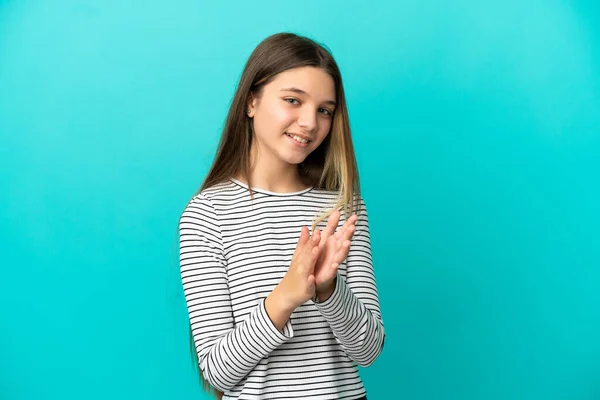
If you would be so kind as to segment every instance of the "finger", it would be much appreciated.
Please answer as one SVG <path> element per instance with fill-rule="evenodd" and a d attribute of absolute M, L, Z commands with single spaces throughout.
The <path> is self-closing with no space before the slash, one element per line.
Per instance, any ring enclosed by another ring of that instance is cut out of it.
<path fill-rule="evenodd" d="M 358 219 L 358 216 L 355 214 L 354 214 L 347 220 L 344 226 L 347 229 L 352 226 L 356 226 L 355 225 Z"/>
<path fill-rule="evenodd" d="M 310 233 L 308 227 L 306 226 L 302 226 L 301 235 L 301 236 L 304 240 L 304 243 L 306 243 L 310 237 Z"/>
<path fill-rule="evenodd" d="M 314 246 L 316 247 L 313 247 L 310 253 L 312 263 L 314 264 L 314 262 L 318 259 L 320 252 L 320 250 L 318 246 Z"/>
<path fill-rule="evenodd" d="M 344 261 L 348 255 L 351 244 L 351 243 L 348 239 L 341 244 L 339 249 L 336 253 L 334 257 L 334 262 L 332 263 L 340 263 Z"/>
<path fill-rule="evenodd" d="M 318 244 L 318 240 L 320 240 L 318 236 L 318 234 L 313 234 L 313 235 L 309 240 L 307 244 L 303 246 L 302 252 L 303 252 L 305 257 L 307 257 L 311 260 L 314 254 L 317 254 L 317 257 L 320 252 L 320 248 Z"/>
<path fill-rule="evenodd" d="M 319 247 L 321 247 L 321 249 L 325 246 L 329 237 L 332 237 L 332 235 L 328 234 L 326 231 L 327 228 L 326 228 L 321 232 L 320 237 Z"/>
<path fill-rule="evenodd" d="M 335 246 L 336 252 L 340 251 L 344 242 L 344 240 L 345 239 L 341 238 L 336 241 L 336 248 Z"/>
<path fill-rule="evenodd" d="M 356 226 L 354 225 L 350 225 L 346 230 L 343 236 L 344 236 L 343 238 L 344 240 L 348 240 L 352 238 L 356 230 Z"/>
<path fill-rule="evenodd" d="M 334 210 L 330 216 L 327 225 L 322 232 L 320 246 L 322 249 L 326 245 L 327 239 L 334 234 L 340 219 L 340 214 L 339 210 Z"/>
<path fill-rule="evenodd" d="M 302 274 L 314 274 L 314 269 L 316 262 L 319 257 L 319 247 L 317 246 L 312 247 L 309 245 L 303 248 L 299 255 L 297 255 L 297 267 L 299 272 L 300 270 Z"/>
<path fill-rule="evenodd" d="M 310 238 L 310 234 L 308 229 L 306 226 L 302 226 L 300 235 L 296 248 L 298 251 L 304 248 L 306 244 L 309 240 Z"/>
<path fill-rule="evenodd" d="M 338 225 L 341 214 L 339 210 L 334 210 L 336 211 L 333 211 L 328 220 L 327 226 L 326 227 L 323 231 L 323 232 L 325 236 L 329 236 L 333 234 Z"/>
<path fill-rule="evenodd" d="M 313 246 L 314 246 L 318 245 L 321 241 L 321 233 L 319 229 L 317 227 L 313 233 L 312 238 L 312 242 Z"/>
<path fill-rule="evenodd" d="M 341 238 L 345 233 L 349 227 L 354 226 L 356 222 L 358 217 L 354 214 L 349 219 L 345 221 L 344 225 L 337 231 L 335 235 L 337 239 Z"/>
<path fill-rule="evenodd" d="M 317 259 L 318 259 L 320 254 L 320 250 L 319 246 L 314 246 L 309 250 L 308 255 L 308 260 L 305 264 L 307 268 L 312 269 L 316 263 Z"/>
<path fill-rule="evenodd" d="M 339 266 L 339 263 L 332 263 L 330 267 L 330 271 L 332 278 L 337 272 L 337 270 Z"/>
<path fill-rule="evenodd" d="M 316 279 L 313 273 L 308 276 L 307 282 L 310 289 L 309 290 L 313 291 L 315 285 Z"/>

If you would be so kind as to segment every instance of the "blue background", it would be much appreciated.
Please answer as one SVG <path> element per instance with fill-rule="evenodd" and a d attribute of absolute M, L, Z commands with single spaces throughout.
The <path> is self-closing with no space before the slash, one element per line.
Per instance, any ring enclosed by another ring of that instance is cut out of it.
<path fill-rule="evenodd" d="M 176 229 L 179 215 L 209 169 L 235 86 L 249 53 L 264 37 L 283 30 L 304 34 L 328 45 L 340 65 L 345 82 L 364 195 L 370 212 L 374 257 L 387 336 L 385 350 L 373 366 L 361 370 L 370 399 L 599 399 L 600 391 L 600 10 L 595 2 L 438 0 L 382 1 L 360 5 L 346 1 L 314 2 L 248 1 L 240 2 L 160 1 L 0 1 L 0 266 L 0 399 L 199 399 L 203 396 L 189 355 L 187 317 L 179 279 Z"/>

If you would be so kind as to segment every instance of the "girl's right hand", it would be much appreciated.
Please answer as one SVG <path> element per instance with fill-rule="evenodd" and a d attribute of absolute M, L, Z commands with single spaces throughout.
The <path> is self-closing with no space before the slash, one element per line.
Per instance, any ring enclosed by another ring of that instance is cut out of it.
<path fill-rule="evenodd" d="M 321 239 L 319 230 L 315 230 L 311 238 L 308 227 L 303 226 L 289 269 L 278 285 L 286 301 L 294 310 L 301 305 L 315 296 L 316 291 L 314 270 L 315 264 L 320 254 L 319 244 Z"/>

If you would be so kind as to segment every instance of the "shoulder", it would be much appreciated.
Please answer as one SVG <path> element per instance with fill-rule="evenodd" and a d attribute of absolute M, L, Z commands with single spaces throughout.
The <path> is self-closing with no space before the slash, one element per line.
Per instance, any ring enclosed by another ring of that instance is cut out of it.
<path fill-rule="evenodd" d="M 230 181 L 226 181 L 210 186 L 195 194 L 189 201 L 188 205 L 203 207 L 208 207 L 214 209 L 216 204 L 224 200 L 229 199 L 239 191 L 239 187 Z"/>
<path fill-rule="evenodd" d="M 223 182 L 204 189 L 201 191 L 193 195 L 188 201 L 182 213 L 181 217 L 190 216 L 194 216 L 198 217 L 200 216 L 216 218 L 217 214 L 217 209 L 215 206 L 223 197 L 227 197 L 227 193 L 234 189 L 231 184 L 227 182 Z"/>

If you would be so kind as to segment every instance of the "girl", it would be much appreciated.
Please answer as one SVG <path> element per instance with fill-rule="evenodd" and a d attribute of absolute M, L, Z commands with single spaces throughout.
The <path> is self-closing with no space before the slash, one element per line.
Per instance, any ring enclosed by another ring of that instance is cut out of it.
<path fill-rule="evenodd" d="M 180 270 L 190 321 L 192 346 L 205 388 L 213 388 L 218 399 L 366 399 L 366 392 L 358 373 L 358 365 L 367 366 L 374 362 L 382 350 L 385 337 L 372 263 L 368 220 L 365 204 L 359 192 L 359 180 L 340 72 L 331 54 L 311 39 L 288 33 L 280 33 L 267 38 L 258 45 L 247 61 L 230 109 L 214 163 L 201 187 L 188 203 L 179 220 Z"/>

